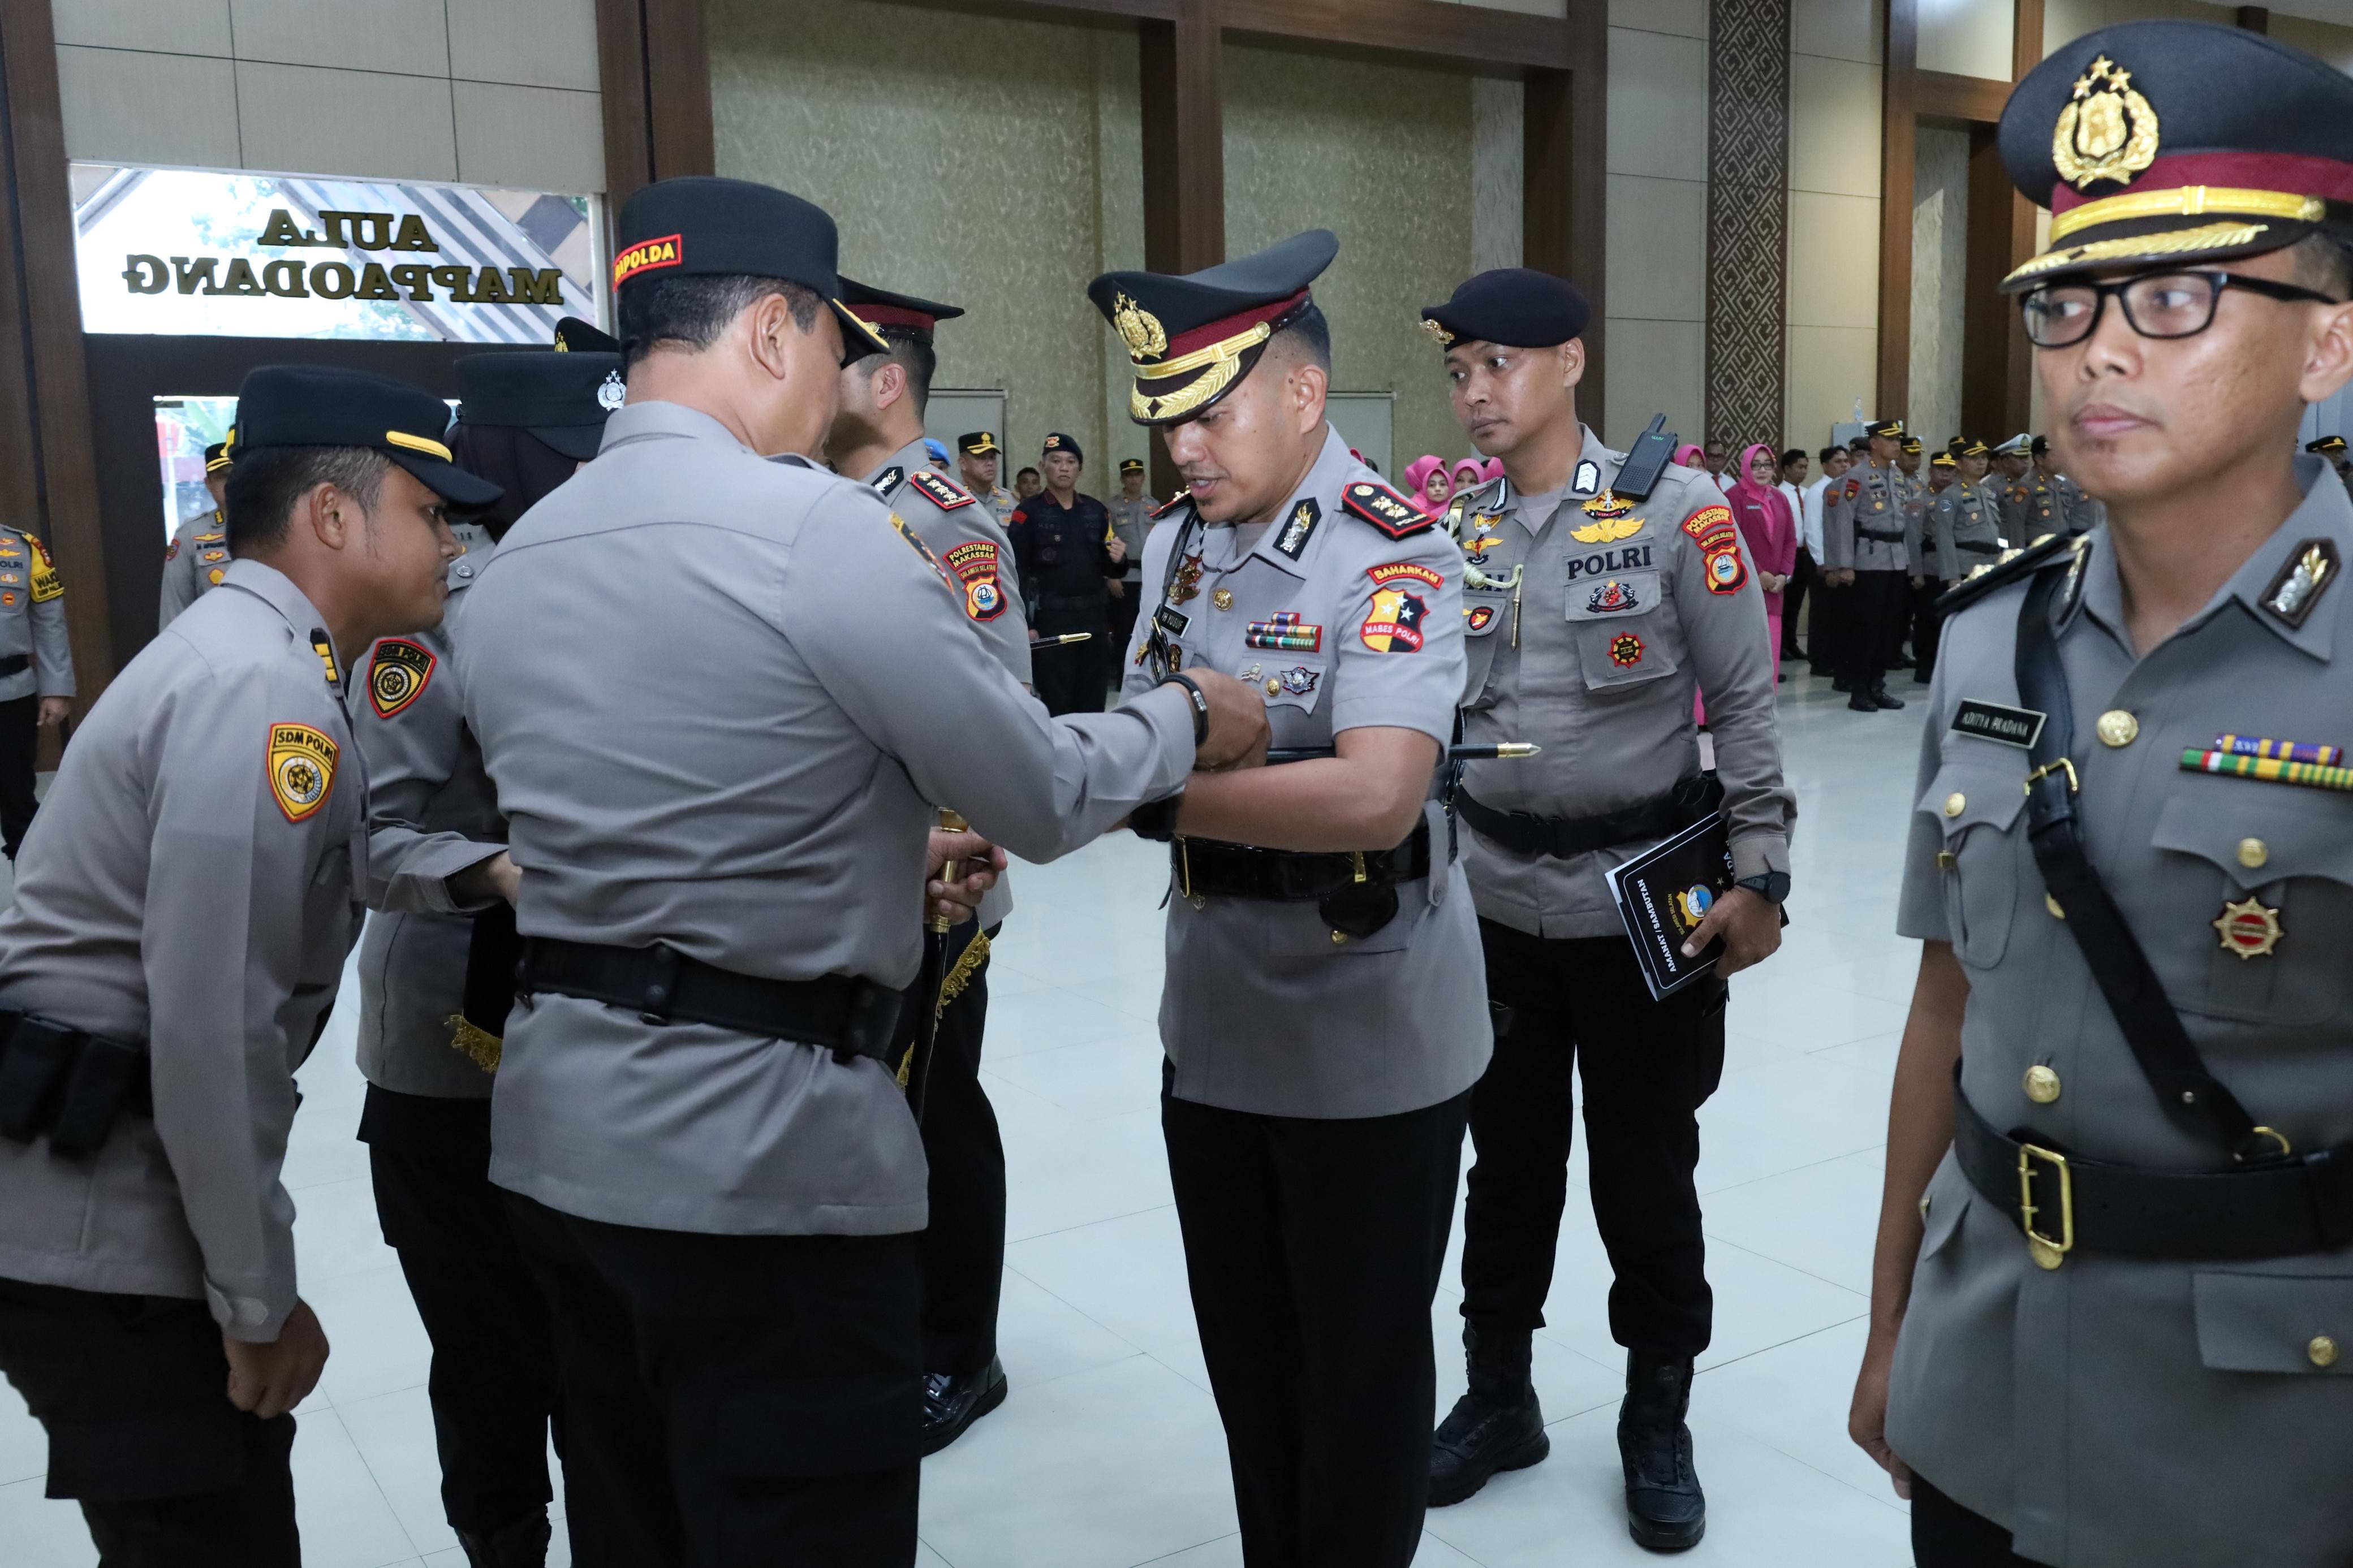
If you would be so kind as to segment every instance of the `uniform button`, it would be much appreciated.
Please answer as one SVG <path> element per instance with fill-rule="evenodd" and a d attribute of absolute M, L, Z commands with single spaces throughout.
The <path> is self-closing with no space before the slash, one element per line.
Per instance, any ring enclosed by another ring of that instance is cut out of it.
<path fill-rule="evenodd" d="M 2102 742 L 2112 748 L 2120 748 L 2129 744 L 2138 736 L 2139 725 L 2137 717 L 2127 710 L 2112 710 L 2102 714 L 2096 722 L 2096 731 Z"/>
<path fill-rule="evenodd" d="M 1965 795 L 1957 791 L 1947 795 L 1943 805 L 1943 814 L 1949 818 L 1957 817 L 1966 809 L 1967 802 Z"/>
<path fill-rule="evenodd" d="M 2237 859 L 2242 866 L 2252 869 L 2263 867 L 2268 861 L 2268 847 L 2262 838 L 2250 837 L 2240 840 L 2236 851 Z"/>
<path fill-rule="evenodd" d="M 2062 1084 L 2058 1074 L 2046 1065 L 2036 1064 L 2028 1068 L 2023 1077 L 2023 1089 L 2028 1098 L 2033 1102 L 2045 1105 L 2055 1102 L 2062 1095 Z"/>
<path fill-rule="evenodd" d="M 1220 611 L 1229 609 L 1232 606 L 1233 597 L 1231 590 L 1220 587 L 1213 592 L 1212 598 L 1214 606 Z"/>
<path fill-rule="evenodd" d="M 1330 940 L 1335 944 L 1344 944 L 1348 939 L 1346 933 L 1335 929 L 1330 931 Z"/>
<path fill-rule="evenodd" d="M 2314 1336 L 2309 1342 L 2306 1348 L 2308 1358 L 2316 1367 L 2327 1368 L 2334 1364 L 2338 1358 L 2338 1347 L 2332 1337 L 2325 1334 Z"/>
<path fill-rule="evenodd" d="M 454 570 L 457 576 L 463 578 L 470 578 L 474 573 L 474 566 L 470 563 L 460 561 L 455 564 Z"/>
<path fill-rule="evenodd" d="M 1279 694 L 1281 689 L 1279 679 L 1270 677 L 1265 682 L 1265 692 L 1271 696 Z"/>

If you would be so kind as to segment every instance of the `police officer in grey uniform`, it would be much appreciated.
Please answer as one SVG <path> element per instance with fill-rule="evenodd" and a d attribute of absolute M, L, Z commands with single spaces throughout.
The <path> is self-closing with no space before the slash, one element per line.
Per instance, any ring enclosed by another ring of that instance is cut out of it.
<path fill-rule="evenodd" d="M 45 542 L 22 526 L 0 524 L 0 847 L 12 861 L 37 812 L 36 765 L 38 730 L 64 722 L 72 714 L 75 684 L 62 584 Z"/>
<path fill-rule="evenodd" d="M 1930 501 L 1916 563 L 1923 570 L 1914 579 L 1915 586 L 1936 596 L 2000 558 L 2004 548 L 2001 530 L 1984 486 L 1956 482 L 1936 492 Z M 1932 680 L 1944 620 L 1932 597 L 1918 626 L 1914 644 L 1919 654 L 1915 674 L 1915 683 Z"/>
<path fill-rule="evenodd" d="M 965 489 L 981 501 L 1001 528 L 1007 523 L 1019 501 L 998 482 L 1002 450 L 994 431 L 975 431 L 959 436 L 956 445 L 959 477 Z"/>
<path fill-rule="evenodd" d="M 2080 535 L 2099 522 L 2098 507 L 2072 479 L 2058 471 L 2051 457 L 2051 447 L 2045 435 L 2033 436 L 2030 447 L 2037 482 L 2049 489 L 2054 498 L 2053 519 L 2059 527 L 2045 531 L 2063 531 Z M 2020 543 L 2033 543 L 2031 538 Z"/>
<path fill-rule="evenodd" d="M 1614 490 L 1626 460 L 1579 423 L 1576 404 L 1588 305 L 1571 284 L 1545 273 L 1513 268 L 1473 276 L 1423 320 L 1442 348 L 1456 415 L 1482 454 L 1502 458 L 1504 473 L 1449 507 L 1467 562 L 1465 742 L 1530 741 L 1545 747 L 1534 760 L 1471 763 L 1457 801 L 1494 1022 L 1494 1056 L 1473 1094 L 1462 1276 L 1469 1389 L 1433 1436 L 1430 1458 L 1434 1502 L 1467 1499 L 1498 1470 L 1534 1465 L 1549 1451 L 1531 1370 L 1531 1345 L 1551 1283 L 1574 1124 L 1572 1068 L 1584 1083 L 1594 1215 L 1611 1259 L 1610 1327 L 1629 1357 L 1619 1436 L 1633 1538 L 1658 1551 L 1692 1546 L 1704 1530 L 1704 1504 L 1684 1423 L 1694 1357 L 1709 1344 L 1712 1310 L 1694 1173 L 1700 1147 L 1695 1113 L 1721 1077 L 1727 973 L 1777 949 L 1795 801 L 1781 774 L 1763 599 L 1728 506 L 1705 473 L 1668 464 L 1641 497 Z M 1718 971 L 1662 1002 L 1652 998 L 1603 874 L 1638 850 L 1721 811 L 1741 885 L 1716 902 L 1690 940 L 1728 942 Z M 1716 771 L 1703 773 L 1693 715 L 1694 688 L 1705 689 Z"/>
<path fill-rule="evenodd" d="M 2029 435 L 2022 432 L 1992 447 L 1992 462 L 1987 483 L 1997 500 L 2000 531 L 2006 537 L 2022 543 L 2051 530 L 2047 527 L 2034 527 L 2033 485 Z"/>
<path fill-rule="evenodd" d="M 928 1168 L 929 1222 L 920 1244 L 923 1280 L 924 1454 L 944 1448 L 1007 1397 L 1008 1384 L 996 1343 L 1006 1227 L 1006 1160 L 996 1114 L 978 1076 L 986 1022 L 989 953 L 1012 905 L 1009 879 L 1000 875 L 973 917 L 949 932 L 950 964 L 928 1074 L 923 1139 Z M 842 279 L 842 300 L 891 347 L 844 367 L 841 401 L 827 446 L 836 469 L 870 486 L 947 567 L 982 645 L 1024 687 L 1031 679 L 1028 626 L 1018 595 L 1009 587 L 1012 551 L 1003 527 L 976 497 L 932 468 L 922 431 L 935 361 L 936 323 L 964 315 L 959 308 Z M 912 1050 L 915 1018 L 902 1026 Z"/>
<path fill-rule="evenodd" d="M 493 1089 L 492 1166 L 555 1321 L 568 1464 L 598 1482 L 567 1494 L 567 1525 L 628 1563 L 912 1564 L 923 1397 L 918 1236 L 926 1224 L 924 1155 L 893 1070 L 902 991 L 917 974 L 926 902 L 976 903 L 988 871 L 926 884 L 927 826 L 943 802 L 1017 854 L 1051 859 L 1180 784 L 1198 756 L 1222 765 L 1264 742 L 1263 701 L 1229 679 L 1166 686 L 1111 713 L 1051 721 L 1000 662 L 979 657 L 964 591 L 873 490 L 809 462 L 833 424 L 843 363 L 882 346 L 839 299 L 832 220 L 798 197 L 744 181 L 686 177 L 641 188 L 618 214 L 614 267 L 631 401 L 607 421 L 598 458 L 518 523 L 475 581 L 455 652 L 467 715 L 508 824 L 524 953 Z M 606 593 L 624 563 L 637 614 L 584 615 Z M 931 847 L 934 862 L 994 853 L 969 834 Z M 680 668 L 724 673 L 681 689 Z"/>
<path fill-rule="evenodd" d="M 1260 253 L 1181 278 L 1131 270 L 1096 278 L 1088 291 L 1135 362 L 1131 416 L 1158 429 L 1189 488 L 1150 532 L 1143 575 L 1155 598 L 1126 666 L 1132 700 L 1171 671 L 1227 671 L 1262 686 L 1278 744 L 1335 752 L 1245 774 L 1196 774 L 1184 794 L 1132 819 L 1137 833 L 1171 842 L 1172 888 L 1163 1005 L 1165 1135 L 1202 1351 L 1227 1436 L 1246 1563 L 1397 1568 L 1412 1559 L 1422 1530 L 1435 1381 L 1428 1320 L 1450 1227 L 1469 1089 L 1490 1054 L 1473 911 L 1440 787 L 1464 673 L 1461 553 L 1434 523 L 1356 458 L 1324 417 L 1330 337 L 1309 289 L 1337 252 L 1332 234 L 1313 230 Z"/>
<path fill-rule="evenodd" d="M 103 1562 L 130 1568 L 294 1564 L 299 1559 L 289 1461 L 294 1405 L 311 1391 L 328 1350 L 317 1320 L 297 1296 L 292 1203 L 279 1176 L 297 1098 L 292 1075 L 324 1026 L 358 922 L 367 862 L 365 767 L 353 749 L 343 677 L 348 649 L 440 618 L 445 565 L 458 552 L 441 508 L 493 500 L 497 489 L 449 462 L 440 399 L 380 377 L 318 367 L 255 370 L 242 387 L 240 458 L 227 497 L 235 559 L 221 588 L 142 651 L 110 687 L 66 754 L 52 804 L 28 841 L 0 943 L 0 1366 L 48 1434 L 47 1495 L 79 1500 Z"/>
<path fill-rule="evenodd" d="M 159 596 L 158 629 L 167 625 L 199 595 L 222 581 L 229 559 L 222 501 L 232 461 L 229 440 L 205 447 L 206 485 L 214 505 L 192 512 L 180 522 L 166 547 Z"/>
<path fill-rule="evenodd" d="M 1849 708 L 1861 711 L 1902 708 L 1905 704 L 1885 690 L 1889 626 L 1901 616 L 1906 575 L 1904 516 L 1907 497 L 1894 466 L 1905 431 L 1900 418 L 1868 424 L 1869 457 L 1824 495 L 1825 584 L 1843 598 L 1842 659 L 1834 689 L 1850 693 Z"/>
<path fill-rule="evenodd" d="M 1907 433 L 1900 443 L 1896 459 L 1896 490 L 1901 498 L 1906 563 L 1915 569 L 1921 559 L 1916 544 L 1927 507 L 1928 489 L 1923 460 L 1925 447 L 1918 436 Z M 1907 657 L 1906 640 L 1916 628 L 1920 613 L 1927 605 L 1916 579 L 1908 584 L 1900 612 L 1894 621 L 1887 647 L 1886 668 L 1892 671 L 1908 667 L 1920 653 L 1915 644 Z"/>
<path fill-rule="evenodd" d="M 2095 1568 L 2353 1562 L 2343 1441 L 2353 1416 L 2353 1077 L 2344 930 L 2353 905 L 2343 746 L 2353 741 L 2353 684 L 2337 663 L 2353 647 L 2353 504 L 2326 466 L 2294 450 L 2304 410 L 2353 381 L 2353 226 L 2334 196 L 2353 175 L 2353 82 L 2324 62 L 2255 33 L 2170 19 L 2107 26 L 2057 49 L 2012 92 L 1999 131 L 2004 163 L 2025 195 L 2054 210 L 2052 247 L 2011 274 L 2064 465 L 2109 510 L 2105 528 L 2045 542 L 1959 591 L 1926 725 L 1897 926 L 1925 947 L 1896 1074 L 1869 1340 L 1850 1426 L 1907 1495 L 1922 1568 L 2029 1563 Z M 2219 162 L 2231 185 L 2200 184 Z"/>
<path fill-rule="evenodd" d="M 462 405 L 448 442 L 460 463 L 499 482 L 506 494 L 471 520 L 481 535 L 448 570 L 448 607 L 440 628 L 378 641 L 371 652 L 353 726 L 370 773 L 369 921 L 360 952 L 359 1066 L 369 1085 L 361 1121 L 383 1237 L 396 1250 L 433 1349 L 429 1382 L 446 1517 L 474 1568 L 537 1568 L 549 1547 L 547 1447 L 556 1380 L 547 1310 L 522 1261 L 496 1188 L 490 1184 L 491 1098 L 503 1022 L 476 998 L 485 972 L 512 973 L 513 864 L 505 852 L 506 830 L 450 671 L 470 588 L 512 521 L 594 456 L 606 416 L 624 396 L 617 353 L 573 351 L 480 353 L 456 363 Z M 595 1563 L 603 1542 L 577 1542 L 575 1562 Z"/>
<path fill-rule="evenodd" d="M 1126 458 L 1118 464 L 1120 492 L 1105 503 L 1114 536 L 1124 549 L 1124 574 L 1111 601 L 1112 647 L 1122 650 L 1132 643 L 1134 624 L 1141 612 L 1145 592 L 1141 571 L 1144 544 L 1160 503 L 1145 491 L 1145 465 L 1141 458 Z"/>

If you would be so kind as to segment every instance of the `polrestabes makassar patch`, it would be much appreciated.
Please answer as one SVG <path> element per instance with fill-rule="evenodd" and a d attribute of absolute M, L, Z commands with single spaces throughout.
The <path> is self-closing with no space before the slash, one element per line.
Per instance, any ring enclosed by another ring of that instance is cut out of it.
<path fill-rule="evenodd" d="M 1377 527 L 1392 539 L 1404 539 L 1434 527 L 1436 520 L 1420 512 L 1403 498 L 1383 485 L 1368 481 L 1356 481 L 1345 486 L 1342 503 L 1348 510 Z"/>
<path fill-rule="evenodd" d="M 1321 518 L 1320 504 L 1311 497 L 1301 500 L 1286 521 L 1274 548 L 1288 559 L 1295 563 L 1301 559 Z"/>
<path fill-rule="evenodd" d="M 2042 711 L 1966 698 L 1959 704 L 1949 729 L 1956 733 L 1973 736 L 2023 749 L 2031 749 L 2038 740 L 2048 717 Z"/>
<path fill-rule="evenodd" d="M 911 477 L 910 483 L 943 511 L 952 510 L 961 507 L 975 504 L 975 497 L 931 470 L 918 470 Z"/>
<path fill-rule="evenodd" d="M 272 795 L 290 823 L 301 823 L 317 813 L 329 797 L 339 756 L 339 745 L 321 730 L 303 722 L 275 722 L 269 728 L 266 763 Z"/>
<path fill-rule="evenodd" d="M 2262 597 L 2262 607 L 2291 628 L 2300 628 L 2342 568 L 2337 545 L 2327 538 L 2300 542 Z"/>
<path fill-rule="evenodd" d="M 385 638 L 376 645 L 368 686 L 370 702 L 380 718 L 390 720 L 414 703 L 428 685 L 437 661 L 434 653 L 420 645 L 404 638 Z"/>

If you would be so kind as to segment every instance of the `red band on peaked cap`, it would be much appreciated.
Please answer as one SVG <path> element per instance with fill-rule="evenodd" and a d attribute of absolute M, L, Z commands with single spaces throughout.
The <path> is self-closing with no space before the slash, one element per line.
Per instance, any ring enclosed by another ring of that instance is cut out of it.
<path fill-rule="evenodd" d="M 2238 152 L 2200 152 L 2161 155 L 2128 185 L 2112 188 L 2107 181 L 2099 182 L 2091 193 L 2080 193 L 2063 181 L 2053 186 L 2051 211 L 2056 216 L 2112 195 L 2198 185 L 2264 190 L 2353 203 L 2353 163 L 2308 154 Z"/>
<path fill-rule="evenodd" d="M 931 313 L 898 306 L 875 303 L 857 303 L 850 306 L 851 310 L 872 326 L 897 326 L 928 331 L 935 329 L 938 318 Z"/>
<path fill-rule="evenodd" d="M 1261 323 L 1271 321 L 1294 310 L 1308 300 L 1311 290 L 1304 289 L 1285 300 L 1252 308 L 1247 310 L 1191 330 L 1171 339 L 1167 351 L 1159 358 L 1164 363 L 1235 337 Z M 1148 379 L 1152 366 L 1146 363 L 1138 365 L 1138 372 Z"/>

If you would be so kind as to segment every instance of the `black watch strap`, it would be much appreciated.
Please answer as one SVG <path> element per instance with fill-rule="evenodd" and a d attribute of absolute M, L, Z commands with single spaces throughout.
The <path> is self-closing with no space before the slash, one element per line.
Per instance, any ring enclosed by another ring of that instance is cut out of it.
<path fill-rule="evenodd" d="M 1739 879 L 1735 885 L 1751 891 L 1769 902 L 1778 906 L 1785 902 L 1790 890 L 1791 878 L 1788 871 L 1769 871 L 1757 876 Z"/>
<path fill-rule="evenodd" d="M 1196 749 L 1206 743 L 1209 730 L 1209 705 L 1206 694 L 1192 677 L 1179 672 L 1172 672 L 1164 678 L 1163 684 L 1177 684 L 1186 689 L 1193 712 Z"/>

